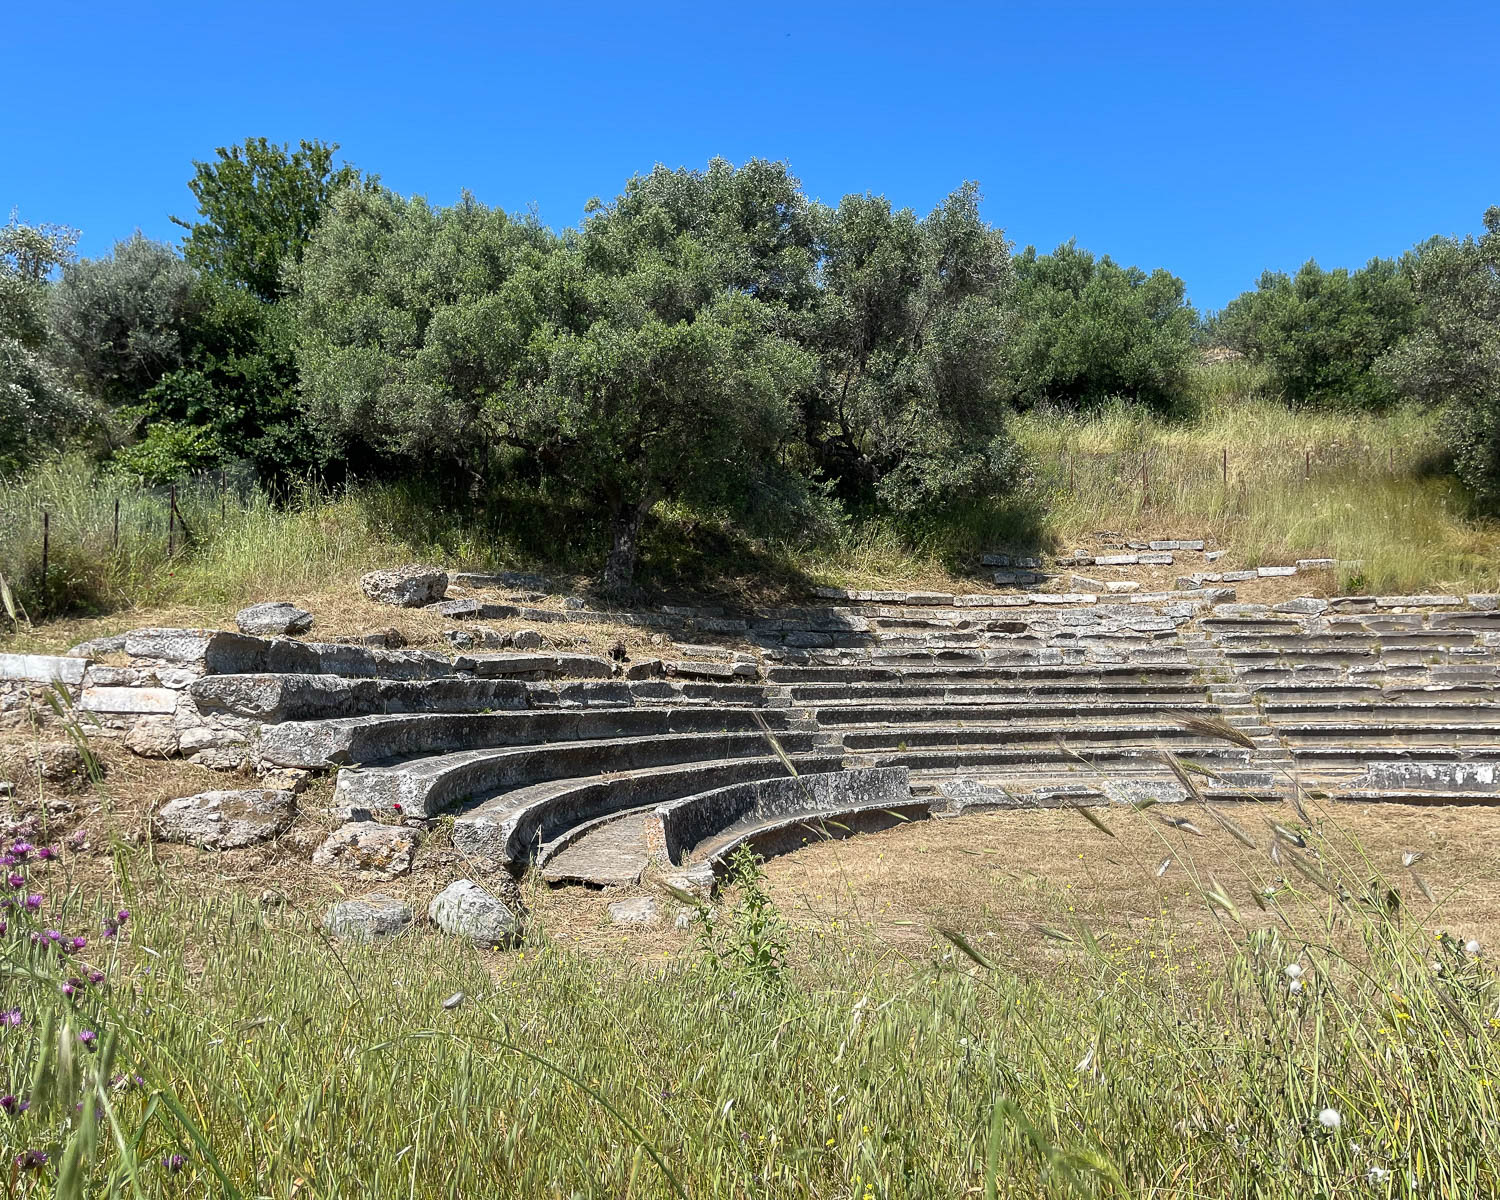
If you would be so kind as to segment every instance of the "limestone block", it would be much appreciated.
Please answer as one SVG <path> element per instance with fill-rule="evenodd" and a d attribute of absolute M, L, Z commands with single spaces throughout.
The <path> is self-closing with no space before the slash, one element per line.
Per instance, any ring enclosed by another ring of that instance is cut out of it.
<path fill-rule="evenodd" d="M 360 587 L 364 594 L 373 601 L 405 608 L 421 607 L 441 600 L 446 593 L 449 581 L 447 573 L 440 568 L 420 565 L 409 565 L 401 567 L 371 572 L 361 578 Z"/>
<path fill-rule="evenodd" d="M 467 939 L 481 946 L 510 946 L 520 941 L 523 931 L 522 913 L 469 879 L 461 879 L 449 885 L 431 901 L 428 911 L 429 920 L 446 933 Z"/>
<path fill-rule="evenodd" d="M 419 836 L 414 829 L 384 824 L 370 820 L 353 820 L 336 829 L 313 854 L 313 864 L 362 879 L 386 881 L 396 878 L 410 871 Z"/>
<path fill-rule="evenodd" d="M 313 614 L 284 600 L 256 604 L 241 610 L 236 614 L 236 625 L 241 633 L 262 636 L 300 635 L 307 632 L 314 623 Z"/>
<path fill-rule="evenodd" d="M 401 932 L 413 922 L 414 913 L 408 904 L 377 892 L 360 899 L 337 903 L 328 910 L 324 920 L 324 928 L 335 936 L 365 940 L 393 936 Z"/>
<path fill-rule="evenodd" d="M 295 798 L 290 790 L 245 789 L 210 791 L 169 801 L 158 811 L 154 823 L 157 836 L 163 840 L 219 850 L 235 849 L 270 840 L 286 830 L 295 816 Z"/>

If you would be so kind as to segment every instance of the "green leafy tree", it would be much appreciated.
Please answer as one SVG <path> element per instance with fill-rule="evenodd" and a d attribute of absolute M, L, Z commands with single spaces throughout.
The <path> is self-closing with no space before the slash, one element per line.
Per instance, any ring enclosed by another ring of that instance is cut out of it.
<path fill-rule="evenodd" d="M 1167 410 L 1184 397 L 1198 317 L 1185 301 L 1185 283 L 1162 268 L 1147 272 L 1135 266 L 1122 267 L 1107 256 L 1097 257 L 1070 241 L 1046 256 L 1029 247 L 1016 258 L 1015 330 L 1006 351 L 1006 388 L 1015 403 L 1026 408 L 1046 401 L 1068 407 L 1096 405 L 1114 398 L 1125 398 Z"/>
<path fill-rule="evenodd" d="M 1269 368 L 1272 382 L 1291 404 L 1377 408 L 1391 403 L 1398 395 L 1390 380 L 1376 368 L 1377 361 L 1411 331 L 1416 320 L 1418 304 L 1409 273 L 1393 260 L 1374 258 L 1363 269 L 1326 271 L 1310 260 L 1292 278 L 1281 272 L 1264 272 L 1255 289 L 1235 299 L 1209 323 L 1210 335 L 1218 342 L 1238 350 Z"/>
<path fill-rule="evenodd" d="M 167 373 L 180 368 L 185 362 L 187 333 L 200 302 L 195 293 L 196 274 L 169 245 L 149 240 L 139 233 L 117 244 L 108 256 L 66 264 L 49 300 L 54 345 L 60 361 L 80 388 L 111 405 L 134 404 Z"/>
<path fill-rule="evenodd" d="M 1427 404 L 1446 405 L 1445 424 L 1458 475 L 1485 507 L 1500 508 L 1500 207 L 1490 207 L 1483 216 L 1484 233 L 1478 238 L 1436 238 L 1415 249 L 1402 263 L 1420 303 L 1413 332 L 1379 361 L 1379 369 L 1404 396 Z"/>
<path fill-rule="evenodd" d="M 359 173 L 352 165 L 333 166 L 338 144 L 303 140 L 296 151 L 260 138 L 247 138 L 241 145 L 217 148 L 215 160 L 194 161 L 195 173 L 189 185 L 197 201 L 201 220 L 191 222 L 175 217 L 171 220 L 189 231 L 183 248 L 187 263 L 219 279 L 243 287 L 263 301 L 271 302 L 283 296 L 283 269 L 300 261 L 303 248 L 333 194 L 359 181 Z"/>
<path fill-rule="evenodd" d="M 93 413 L 85 399 L 72 389 L 47 356 L 47 294 L 51 273 L 70 260 L 78 233 L 60 225 L 23 225 L 14 213 L 0 231 L 0 475 L 26 467 L 46 445 L 55 446 L 59 438 L 88 424 Z"/>
<path fill-rule="evenodd" d="M 816 353 L 817 370 L 800 403 L 805 435 L 816 468 L 836 482 L 843 497 L 858 504 L 877 503 L 900 513 L 1007 490 L 1020 472 L 1019 457 L 1006 429 L 1006 409 L 999 370 L 1009 334 L 1008 302 L 1013 282 L 1009 251 L 1002 232 L 981 221 L 977 186 L 970 182 L 951 195 L 924 220 L 876 195 L 847 195 L 836 209 L 818 211 L 822 293 L 812 315 L 796 326 L 804 343 Z"/>

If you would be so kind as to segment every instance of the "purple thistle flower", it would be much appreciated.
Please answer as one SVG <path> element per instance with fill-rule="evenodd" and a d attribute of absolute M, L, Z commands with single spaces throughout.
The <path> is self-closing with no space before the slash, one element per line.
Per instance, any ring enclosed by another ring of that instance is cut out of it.
<path fill-rule="evenodd" d="M 0 1097 L 0 1110 L 9 1115 L 17 1115 L 22 1110 L 22 1102 L 14 1095 L 8 1094 Z"/>
<path fill-rule="evenodd" d="M 122 926 L 127 923 L 130 918 L 130 911 L 122 909 L 117 912 L 116 917 L 118 924 Z"/>
<path fill-rule="evenodd" d="M 163 1168 L 170 1174 L 175 1174 L 180 1172 L 184 1166 L 186 1161 L 184 1156 L 178 1153 L 174 1153 L 163 1158 L 162 1163 Z"/>
<path fill-rule="evenodd" d="M 7 882 L 12 889 L 19 890 L 25 887 L 27 881 L 25 875 L 13 872 L 7 876 Z"/>
<path fill-rule="evenodd" d="M 58 860 L 60 856 L 59 851 L 56 846 L 43 846 L 38 849 L 37 853 L 39 860 L 48 862 Z"/>
<path fill-rule="evenodd" d="M 43 939 L 55 945 L 61 943 L 63 939 L 60 931 L 53 929 L 48 929 L 43 931 Z"/>
<path fill-rule="evenodd" d="M 23 1022 L 22 1013 L 19 1008 L 13 1008 L 5 1011 L 0 1011 L 0 1027 L 19 1027 Z"/>
<path fill-rule="evenodd" d="M 70 981 L 61 986 L 61 993 L 70 1000 L 75 998 L 78 989 L 72 981 Z"/>
<path fill-rule="evenodd" d="M 3 937 L 8 931 L 8 922 L 0 918 L 0 937 Z"/>
<path fill-rule="evenodd" d="M 31 894 L 25 897 L 24 907 L 30 912 L 36 912 L 41 908 L 43 901 L 43 896 L 39 894 Z"/>
<path fill-rule="evenodd" d="M 95 985 L 102 983 L 105 979 L 105 973 L 96 969 L 89 972 L 88 977 L 88 982 Z"/>
<path fill-rule="evenodd" d="M 17 865 L 20 860 L 11 852 L 0 853 L 0 867 L 8 868 Z"/>
<path fill-rule="evenodd" d="M 74 936 L 68 943 L 69 948 L 75 952 L 80 951 L 87 946 L 87 939 L 81 936 Z"/>
<path fill-rule="evenodd" d="M 91 1030 L 83 1030 L 78 1035 L 79 1040 L 87 1050 L 92 1050 L 96 1048 L 97 1038 L 97 1033 Z"/>
<path fill-rule="evenodd" d="M 86 830 L 80 829 L 75 831 L 68 839 L 67 844 L 68 848 L 75 851 L 81 850 L 85 848 L 87 844 L 87 834 Z"/>
<path fill-rule="evenodd" d="M 24 841 L 18 841 L 11 846 L 10 853 L 16 857 L 18 861 L 24 861 L 29 855 L 35 851 L 35 846 L 31 843 Z"/>
<path fill-rule="evenodd" d="M 36 1149 L 31 1149 L 24 1152 L 15 1159 L 16 1166 L 21 1170 L 40 1170 L 48 1161 L 48 1155 L 43 1151 Z"/>

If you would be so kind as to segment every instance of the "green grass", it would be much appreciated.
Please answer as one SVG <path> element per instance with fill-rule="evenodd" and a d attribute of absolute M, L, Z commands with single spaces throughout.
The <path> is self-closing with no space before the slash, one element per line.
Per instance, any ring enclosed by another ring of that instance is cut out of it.
<path fill-rule="evenodd" d="M 0 1010 L 18 1005 L 27 1024 L 7 1031 L 0 1091 L 37 1099 L 30 1113 L 0 1121 L 4 1159 L 44 1147 L 52 1163 L 11 1195 L 196 1194 L 292 1197 L 612 1196 L 783 1197 L 1495 1195 L 1500 1183 L 1491 1137 L 1500 1113 L 1500 1029 L 1495 972 L 1450 939 L 1433 939 L 1422 921 L 1391 907 L 1369 864 L 1314 827 L 1305 853 L 1281 843 L 1291 883 L 1262 892 L 1269 864 L 1249 852 L 1232 883 L 1196 874 L 1189 846 L 1168 846 L 1219 923 L 1216 941 L 1186 948 L 1165 923 L 1135 939 L 1083 927 L 1058 906 L 1055 972 L 1042 976 L 990 960 L 959 934 L 910 959 L 844 934 L 790 934 L 764 905 L 741 905 L 738 936 L 789 944 L 791 967 L 772 954 L 691 953 L 652 965 L 570 951 L 538 928 L 521 952 L 496 954 L 414 930 L 388 946 L 329 943 L 316 929 L 316 914 L 262 906 L 240 895 L 202 896 L 153 874 L 141 851 L 117 850 L 114 885 L 72 890 L 58 878 L 41 922 L 89 932 L 122 901 L 136 910 L 121 939 L 85 950 L 111 982 L 64 1005 L 54 960 L 30 951 L 24 919 L 1 944 Z M 140 1074 L 145 1086 L 127 1090 L 93 1082 L 106 1056 L 106 1076 Z M 76 1144 L 77 1190 L 58 1185 L 58 1166 Z M 99 1056 L 72 1052 L 84 1025 L 101 1033 Z M 109 1100 L 91 1136 L 94 1108 L 72 1108 L 84 1094 Z M 1421 909 L 1418 885 L 1405 877 L 1396 886 Z M 160 1167 L 171 1153 L 187 1160 L 181 1176 Z M 1326 1108 L 1340 1114 L 1337 1130 L 1318 1122 Z M 1286 967 L 1304 969 L 1295 995 Z"/>

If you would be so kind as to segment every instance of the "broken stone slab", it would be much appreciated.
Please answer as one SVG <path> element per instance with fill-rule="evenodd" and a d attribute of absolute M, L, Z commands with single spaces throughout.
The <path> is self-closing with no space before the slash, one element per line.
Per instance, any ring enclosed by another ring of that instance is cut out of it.
<path fill-rule="evenodd" d="M 1228 552 L 1224 550 L 1204 551 L 1204 557 L 1206 561 L 1213 562 L 1223 557 Z"/>
<path fill-rule="evenodd" d="M 218 850 L 233 850 L 267 841 L 285 832 L 295 818 L 296 806 L 294 794 L 290 790 L 241 789 L 209 791 L 169 801 L 157 812 L 154 822 L 156 834 L 161 840 Z"/>
<path fill-rule="evenodd" d="M 1139 554 L 1116 554 L 1114 555 L 1096 555 L 1093 559 L 1093 566 L 1130 566 L 1137 565 L 1141 562 Z"/>
<path fill-rule="evenodd" d="M 240 632 L 248 635 L 269 636 L 300 635 L 312 628 L 314 621 L 313 613 L 287 602 L 262 602 L 240 610 L 236 615 L 236 625 Z"/>
<path fill-rule="evenodd" d="M 993 582 L 999 586 L 1021 586 L 1043 582 L 1049 577 L 1037 571 L 1004 569 L 995 571 L 993 575 Z"/>
<path fill-rule="evenodd" d="M 1393 596 L 1375 596 L 1375 604 L 1378 608 L 1423 607 L 1452 607 L 1461 605 L 1463 601 L 1457 596 L 1429 594 L 1425 595 Z"/>
<path fill-rule="evenodd" d="M 663 660 L 654 658 L 638 661 L 631 664 L 625 669 L 625 679 L 632 681 L 637 681 L 651 679 L 662 676 L 665 670 Z"/>
<path fill-rule="evenodd" d="M 461 879 L 449 885 L 432 900 L 428 909 L 429 920 L 446 934 L 467 939 L 477 945 L 494 947 L 511 946 L 519 942 L 523 934 L 523 922 L 521 913 L 471 880 Z"/>
<path fill-rule="evenodd" d="M 1047 605 L 1093 604 L 1098 602 L 1098 595 L 1090 593 L 1037 593 L 1030 598 L 1034 604 Z"/>
<path fill-rule="evenodd" d="M 651 927 L 659 924 L 661 916 L 660 908 L 654 897 L 648 895 L 612 902 L 608 907 L 611 922 L 616 925 L 643 927 Z"/>
<path fill-rule="evenodd" d="M 1336 560 L 1332 558 L 1311 558 L 1295 560 L 1296 569 L 1302 570 L 1330 569 L 1336 567 Z"/>
<path fill-rule="evenodd" d="M 1221 581 L 1225 583 L 1250 581 L 1259 577 L 1255 570 L 1239 570 L 1237 571 L 1226 571 L 1221 573 Z"/>
<path fill-rule="evenodd" d="M 915 591 L 903 594 L 903 602 L 910 605 L 933 606 L 951 606 L 955 598 L 953 594 L 942 592 Z"/>
<path fill-rule="evenodd" d="M 614 676 L 614 664 L 599 656 L 563 653 L 535 654 L 517 652 L 482 655 L 461 655 L 455 659 L 454 668 L 461 672 L 471 673 L 481 678 L 500 678 L 558 676 L 581 678 L 608 678 Z"/>
<path fill-rule="evenodd" d="M 447 599 L 420 606 L 424 611 L 456 621 L 485 620 L 495 620 L 513 616 L 516 611 L 513 605 L 491 603 L 476 599 Z"/>
<path fill-rule="evenodd" d="M 126 634 L 119 634 L 100 638 L 87 640 L 72 647 L 67 651 L 67 657 L 94 658 L 110 653 L 124 653 Z"/>
<path fill-rule="evenodd" d="M 1260 578 L 1290 577 L 1297 574 L 1297 566 L 1261 566 L 1256 569 L 1256 576 Z"/>
<path fill-rule="evenodd" d="M 547 593 L 554 589 L 551 579 L 538 574 L 510 571 L 492 573 L 464 572 L 452 572 L 449 582 L 454 585 L 472 589 L 499 588 Z"/>
<path fill-rule="evenodd" d="M 1466 597 L 1466 602 L 1470 608 L 1479 611 L 1491 612 L 1500 610 L 1500 595 L 1492 594 L 1474 594 Z"/>
<path fill-rule="evenodd" d="M 1005 595 L 974 594 L 955 597 L 954 607 L 1025 607 L 1033 601 L 1030 595 Z"/>
<path fill-rule="evenodd" d="M 1070 577 L 1069 586 L 1074 592 L 1086 592 L 1099 593 L 1107 590 L 1107 582 L 1075 574 Z"/>
<path fill-rule="evenodd" d="M 1172 565 L 1174 561 L 1172 553 L 1148 552 L 1137 555 L 1141 565 Z"/>
<path fill-rule="evenodd" d="M 1494 792 L 1500 789 L 1499 763 L 1479 761 L 1434 762 L 1393 761 L 1368 763 L 1364 773 L 1346 781 L 1342 786 L 1351 789 L 1406 790 L 1445 792 Z"/>
<path fill-rule="evenodd" d="M 1138 581 L 1106 581 L 1105 590 L 1111 594 L 1125 594 L 1137 592 L 1141 586 Z"/>
<path fill-rule="evenodd" d="M 1299 597 L 1274 605 L 1273 610 L 1277 612 L 1306 615 L 1318 615 L 1327 610 L 1328 606 L 1326 601 L 1311 597 Z"/>
<path fill-rule="evenodd" d="M 414 854 L 419 839 L 416 830 L 402 826 L 387 825 L 372 820 L 352 820 L 335 830 L 312 855 L 314 865 L 335 870 L 361 879 L 383 881 L 394 879 L 410 871 Z"/>
<path fill-rule="evenodd" d="M 662 876 L 661 883 L 668 889 L 692 899 L 701 900 L 711 899 L 717 883 L 717 877 L 711 864 L 702 863 L 693 865 L 678 871 Z"/>
<path fill-rule="evenodd" d="M 82 657 L 3 653 L 0 657 L 0 680 L 11 680 L 40 683 L 58 683 L 76 685 L 82 682 L 88 662 Z"/>
<path fill-rule="evenodd" d="M 758 677 L 759 670 L 754 662 L 739 662 L 731 663 L 683 660 L 664 662 L 664 671 L 670 677 L 709 680 L 732 680 Z"/>
<path fill-rule="evenodd" d="M 180 691 L 169 688 L 128 687 L 90 687 L 85 689 L 77 704 L 80 710 L 98 713 L 142 715 L 170 714 L 176 711 Z"/>
<path fill-rule="evenodd" d="M 1040 569 L 1042 562 L 1039 557 L 1031 556 L 1012 555 L 1007 553 L 994 553 L 981 555 L 981 564 L 986 567 L 1017 568 L 1028 570 Z"/>
<path fill-rule="evenodd" d="M 360 579 L 361 590 L 372 601 L 404 608 L 417 608 L 439 601 L 445 596 L 449 581 L 447 573 L 440 568 L 420 565 L 410 565 L 401 567 L 370 572 Z"/>
<path fill-rule="evenodd" d="M 409 904 L 383 894 L 375 893 L 362 898 L 334 904 L 325 915 L 324 928 L 334 936 L 363 940 L 391 937 L 400 933 L 412 923 L 414 915 Z"/>
<path fill-rule="evenodd" d="M 1147 542 L 1150 551 L 1203 551 L 1205 543 L 1200 538 L 1190 540 L 1160 540 Z"/>

